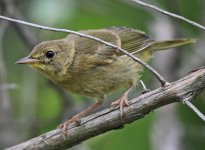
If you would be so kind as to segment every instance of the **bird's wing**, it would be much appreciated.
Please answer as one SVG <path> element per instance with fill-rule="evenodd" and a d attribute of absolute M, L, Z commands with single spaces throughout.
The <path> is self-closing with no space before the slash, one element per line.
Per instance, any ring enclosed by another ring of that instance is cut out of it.
<path fill-rule="evenodd" d="M 154 42 L 148 35 L 141 31 L 134 29 L 132 29 L 124 27 L 114 27 L 107 29 L 110 30 L 115 33 L 120 37 L 121 43 L 121 47 L 129 52 L 133 54 L 137 54 L 138 53 L 150 45 Z"/>
<path fill-rule="evenodd" d="M 78 63 L 82 64 L 85 63 L 86 65 L 90 64 L 91 66 L 95 64 L 96 65 L 105 65 L 111 63 L 118 57 L 124 55 L 124 54 L 115 49 L 111 47 L 94 40 L 76 35 L 71 34 L 69 35 L 68 35 L 66 39 L 75 41 L 75 57 L 81 59 L 75 59 L 81 61 Z M 134 54 L 141 50 L 143 48 L 149 45 L 153 40 L 143 32 L 141 31 L 136 30 L 122 27 L 112 27 L 112 28 L 97 30 L 91 30 L 81 31 L 79 32 L 94 36 L 103 40 L 111 43 L 120 47 L 121 47 L 129 52 Z"/>

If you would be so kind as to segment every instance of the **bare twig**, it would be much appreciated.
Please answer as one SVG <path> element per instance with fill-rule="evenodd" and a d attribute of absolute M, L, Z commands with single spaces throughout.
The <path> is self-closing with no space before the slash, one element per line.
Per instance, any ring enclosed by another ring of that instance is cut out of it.
<path fill-rule="evenodd" d="M 139 0 L 130 0 L 137 3 L 141 5 L 155 10 L 163 14 L 173 17 L 188 23 L 194 26 L 203 30 L 205 30 L 205 26 L 204 26 L 200 24 L 190 20 L 182 16 L 166 11 L 160 8 L 150 4 L 143 2 Z"/>
<path fill-rule="evenodd" d="M 31 48 L 40 41 L 36 38 L 36 35 L 33 31 L 32 33 L 29 27 L 21 26 L 23 25 L 16 23 L 18 24 L 12 24 L 20 35 L 21 35 L 20 37 L 26 42 L 29 47 L 30 48 Z M 2 4 L 5 8 L 7 12 L 7 15 L 5 15 L 13 18 L 16 18 L 21 20 L 25 19 L 24 18 L 16 7 L 14 1 L 15 0 L 2 0 Z"/>
<path fill-rule="evenodd" d="M 205 121 L 205 117 L 194 105 L 190 102 L 192 98 L 193 97 L 189 97 L 187 98 L 186 98 L 183 100 L 184 104 L 185 104 L 195 113 L 204 121 Z"/>
<path fill-rule="evenodd" d="M 140 82 L 143 88 L 143 90 L 147 90 L 147 89 L 143 81 L 141 79 Z"/>
<path fill-rule="evenodd" d="M 22 24 L 25 25 L 42 29 L 47 30 L 59 32 L 71 33 L 79 36 L 87 38 L 92 39 L 99 42 L 111 47 L 112 47 L 122 52 L 128 56 L 142 65 L 151 71 L 157 78 L 160 82 L 162 86 L 164 86 L 168 84 L 168 82 L 154 69 L 149 65 L 137 57 L 131 54 L 122 48 L 110 43 L 96 37 L 89 35 L 74 31 L 66 29 L 55 28 L 51 27 L 43 26 L 41 25 L 28 22 L 15 19 L 14 19 L 0 15 L 0 19 L 8 20 L 9 21 Z"/>
<path fill-rule="evenodd" d="M 7 149 L 8 150 L 20 150 L 24 149 L 29 150 L 41 150 L 45 149 L 50 150 L 61 150 L 69 148 L 82 142 L 90 138 L 106 132 L 114 129 L 118 129 L 123 127 L 120 117 L 120 112 L 118 108 L 112 110 L 106 109 L 102 111 L 92 115 L 86 117 L 81 119 L 80 125 L 74 124 L 67 130 L 67 134 L 66 139 L 64 139 L 61 130 L 54 130 L 37 137 L 25 142 L 15 146 Z M 205 90 L 205 68 L 203 68 L 197 71 L 196 71 L 177 81 L 172 83 L 164 88 L 159 88 L 155 90 L 142 95 L 130 101 L 130 105 L 124 109 L 125 116 L 124 117 L 124 123 L 130 123 L 137 120 L 143 118 L 147 114 L 158 108 L 168 104 L 176 102 L 180 102 L 181 96 L 185 97 L 189 96 L 190 92 L 196 95 L 200 93 Z"/>

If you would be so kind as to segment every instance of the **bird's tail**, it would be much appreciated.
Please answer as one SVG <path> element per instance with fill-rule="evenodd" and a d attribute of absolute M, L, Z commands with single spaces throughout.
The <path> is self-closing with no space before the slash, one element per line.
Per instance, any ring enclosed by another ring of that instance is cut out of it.
<path fill-rule="evenodd" d="M 168 49 L 177 47 L 189 44 L 192 44 L 196 42 L 196 39 L 188 38 L 181 38 L 177 39 L 164 41 L 159 41 L 158 43 L 158 41 L 151 43 L 149 47 L 147 48 L 153 51 L 156 51 Z"/>
<path fill-rule="evenodd" d="M 185 45 L 192 44 L 196 42 L 196 39 L 190 38 L 181 38 L 177 39 L 164 41 L 155 41 L 150 43 L 146 46 L 132 53 L 133 54 L 138 54 L 145 51 L 157 51 L 164 50 L 177 47 Z"/>

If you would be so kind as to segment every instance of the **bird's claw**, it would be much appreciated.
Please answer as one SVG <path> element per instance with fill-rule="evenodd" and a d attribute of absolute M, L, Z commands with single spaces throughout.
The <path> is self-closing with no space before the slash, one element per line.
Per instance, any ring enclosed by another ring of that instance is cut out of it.
<path fill-rule="evenodd" d="M 62 124 L 60 124 L 57 128 L 61 129 L 64 135 L 63 134 L 64 138 L 65 140 L 66 133 L 67 135 L 66 131 L 71 124 L 73 123 L 77 123 L 81 120 L 80 119 L 78 116 L 74 116 L 69 120 L 67 121 Z"/>
<path fill-rule="evenodd" d="M 129 102 L 127 98 L 127 94 L 125 95 L 124 95 L 119 99 L 111 103 L 110 108 L 116 107 L 119 106 L 120 110 L 120 117 L 123 124 L 124 124 L 123 118 L 124 112 L 124 108 L 123 110 L 124 106 L 129 106 Z"/>

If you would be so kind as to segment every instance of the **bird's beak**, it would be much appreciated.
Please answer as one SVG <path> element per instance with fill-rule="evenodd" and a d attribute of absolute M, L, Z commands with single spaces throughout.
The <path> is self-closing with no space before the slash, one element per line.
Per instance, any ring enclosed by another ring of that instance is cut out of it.
<path fill-rule="evenodd" d="M 40 62 L 40 60 L 29 57 L 25 57 L 21 59 L 16 62 L 15 64 L 35 64 Z"/>

